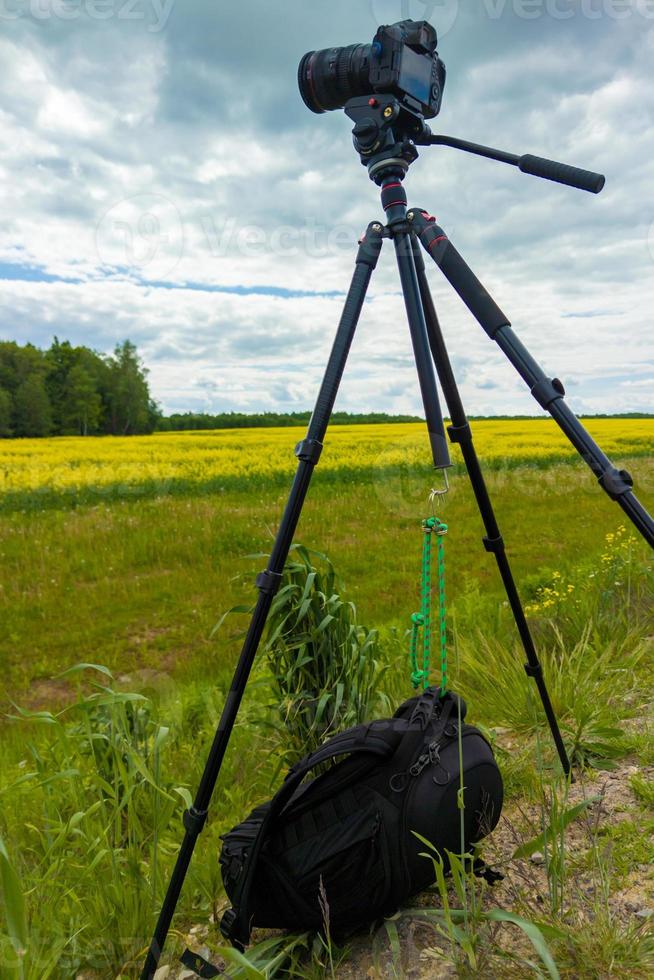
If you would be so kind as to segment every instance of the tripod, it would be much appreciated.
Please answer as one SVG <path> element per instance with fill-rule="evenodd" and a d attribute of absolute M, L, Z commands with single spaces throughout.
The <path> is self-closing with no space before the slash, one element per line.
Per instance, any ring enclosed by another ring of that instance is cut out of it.
<path fill-rule="evenodd" d="M 562 768 L 569 776 L 571 767 L 546 686 L 543 671 L 517 589 L 484 478 L 428 284 L 421 244 L 491 339 L 496 342 L 525 381 L 541 407 L 548 411 L 597 477 L 604 491 L 617 502 L 644 538 L 654 547 L 654 521 L 633 494 L 630 474 L 617 470 L 589 435 L 564 400 L 565 391 L 560 381 L 548 378 L 512 330 L 508 320 L 435 221 L 422 209 L 408 209 L 403 182 L 417 154 L 416 145 L 446 145 L 520 167 L 521 171 L 599 194 L 604 184 L 604 177 L 533 156 L 520 157 L 448 137 L 433 136 L 422 120 L 406 122 L 406 115 L 396 97 L 350 99 L 344 110 L 355 121 L 354 143 L 373 181 L 379 186 L 387 223 L 372 222 L 360 242 L 353 275 L 338 330 L 305 439 L 296 448 L 298 467 L 266 570 L 257 577 L 259 596 L 193 806 L 184 815 L 185 833 L 140 980 L 150 980 L 154 976 L 199 834 L 205 825 L 211 799 L 272 602 L 278 588 L 314 470 L 320 459 L 328 425 L 370 282 L 386 237 L 393 241 L 410 330 L 434 465 L 439 471 L 451 465 L 436 381 L 437 373 L 452 423 L 448 430 L 450 441 L 459 444 L 485 529 L 484 547 L 496 560 L 526 658 L 526 672 L 535 681 Z M 250 934 L 236 910 L 228 910 L 220 926 L 226 938 L 239 946 L 239 936 Z"/>

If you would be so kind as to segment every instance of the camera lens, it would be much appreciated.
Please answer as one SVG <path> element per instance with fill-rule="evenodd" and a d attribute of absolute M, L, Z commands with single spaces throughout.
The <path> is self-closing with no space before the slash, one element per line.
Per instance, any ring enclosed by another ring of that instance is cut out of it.
<path fill-rule="evenodd" d="M 304 56 L 299 65 L 298 79 L 301 96 L 309 109 L 316 113 L 342 108 L 349 99 L 371 92 L 370 77 L 370 64 L 372 49 L 371 44 L 356 44 L 346 47 L 339 47 L 310 52 Z"/>

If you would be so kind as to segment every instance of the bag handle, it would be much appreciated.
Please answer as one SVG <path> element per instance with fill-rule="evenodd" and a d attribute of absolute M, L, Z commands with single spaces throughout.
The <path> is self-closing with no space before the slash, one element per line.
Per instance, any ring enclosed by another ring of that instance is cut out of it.
<path fill-rule="evenodd" d="M 384 756 L 392 754 L 397 748 L 406 730 L 406 724 L 396 719 L 380 720 L 354 727 L 333 737 L 326 743 L 290 768 L 287 779 L 301 772 L 306 775 L 311 769 L 324 762 L 348 753 L 364 751 Z"/>
<path fill-rule="evenodd" d="M 349 754 L 365 753 L 378 758 L 387 758 L 395 752 L 406 730 L 406 723 L 391 720 L 358 726 L 334 737 L 327 743 L 292 767 L 280 789 L 273 798 L 247 856 L 241 874 L 241 879 L 234 896 L 234 906 L 224 913 L 220 925 L 222 935 L 238 949 L 242 949 L 249 943 L 251 931 L 249 911 L 249 898 L 260 853 L 273 822 L 284 809 L 308 773 L 319 764 Z"/>

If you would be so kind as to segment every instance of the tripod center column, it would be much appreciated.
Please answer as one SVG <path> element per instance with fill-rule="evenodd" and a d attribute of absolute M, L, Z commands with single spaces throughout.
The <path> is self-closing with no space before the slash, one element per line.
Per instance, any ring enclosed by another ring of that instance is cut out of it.
<path fill-rule="evenodd" d="M 385 177 L 381 186 L 381 197 L 382 205 L 386 214 L 389 228 L 391 232 L 397 224 L 406 224 L 408 200 L 402 181 L 404 174 L 399 170 Z"/>

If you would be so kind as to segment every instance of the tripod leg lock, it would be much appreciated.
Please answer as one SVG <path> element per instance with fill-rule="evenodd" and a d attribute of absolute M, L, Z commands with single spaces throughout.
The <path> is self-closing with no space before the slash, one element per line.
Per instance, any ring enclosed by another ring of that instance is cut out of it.
<path fill-rule="evenodd" d="M 472 443 L 472 432 L 469 423 L 462 426 L 449 426 L 447 431 L 451 442 L 454 444 L 467 445 Z"/>
<path fill-rule="evenodd" d="M 256 579 L 256 586 L 261 593 L 273 596 L 278 592 L 282 581 L 282 574 L 267 570 L 260 573 Z"/>
<path fill-rule="evenodd" d="M 318 464 L 323 450 L 323 444 L 316 440 L 307 439 L 297 444 L 295 451 L 295 455 L 300 460 L 311 464 L 314 466 Z"/>
<path fill-rule="evenodd" d="M 540 663 L 533 664 L 527 663 L 525 666 L 525 671 L 528 677 L 535 679 L 543 679 L 543 669 Z"/>
<path fill-rule="evenodd" d="M 558 379 L 549 379 L 545 378 L 540 381 L 531 389 L 531 394 L 546 411 L 552 403 L 565 397 L 565 389 L 563 383 Z"/>
<path fill-rule="evenodd" d="M 505 543 L 503 538 L 500 536 L 496 538 L 485 537 L 483 540 L 485 550 L 489 553 L 497 555 L 505 551 Z"/>
<path fill-rule="evenodd" d="M 633 489 L 634 481 L 630 473 L 624 470 L 620 471 L 614 468 L 610 468 L 605 471 L 599 481 L 600 485 L 609 495 L 612 499 L 616 500 L 628 493 Z"/>
<path fill-rule="evenodd" d="M 204 828 L 208 815 L 208 810 L 200 811 L 192 806 L 190 809 L 186 810 L 183 816 L 183 824 L 188 834 L 197 838 Z"/>

